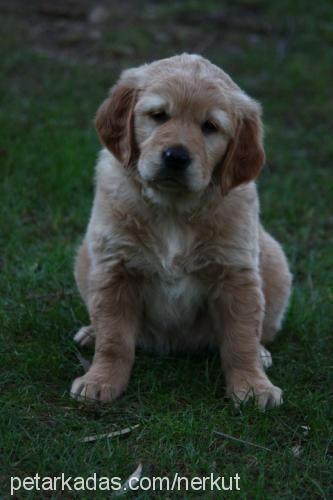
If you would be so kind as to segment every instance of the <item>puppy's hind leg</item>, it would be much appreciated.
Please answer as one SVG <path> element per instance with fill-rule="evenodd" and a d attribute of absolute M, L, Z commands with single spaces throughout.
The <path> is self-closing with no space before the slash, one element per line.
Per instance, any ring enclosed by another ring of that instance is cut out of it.
<path fill-rule="evenodd" d="M 85 239 L 79 248 L 75 261 L 75 267 L 74 272 L 76 283 L 82 298 L 87 306 L 88 298 L 88 283 L 90 271 L 90 260 L 87 247 Z M 85 346 L 94 345 L 95 341 L 95 333 L 93 327 L 90 325 L 80 328 L 79 330 L 74 336 L 74 341 L 78 343 L 81 346 Z"/>
<path fill-rule="evenodd" d="M 78 250 L 75 261 L 74 272 L 75 280 L 79 291 L 81 296 L 87 306 L 88 294 L 88 286 L 91 264 L 87 246 L 86 241 L 84 240 Z"/>
<path fill-rule="evenodd" d="M 265 298 L 265 312 L 261 342 L 265 345 L 273 341 L 277 332 L 280 330 L 282 322 L 288 303 L 291 291 L 292 277 L 288 265 L 286 257 L 279 243 L 262 229 L 260 240 L 260 256 L 261 275 L 263 283 L 263 290 Z"/>

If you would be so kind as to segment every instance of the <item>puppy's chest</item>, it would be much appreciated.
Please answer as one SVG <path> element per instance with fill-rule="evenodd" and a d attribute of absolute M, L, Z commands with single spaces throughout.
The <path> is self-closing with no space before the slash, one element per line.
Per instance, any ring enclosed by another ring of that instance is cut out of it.
<path fill-rule="evenodd" d="M 140 247 L 141 258 L 136 262 L 145 277 L 143 291 L 147 309 L 149 314 L 157 317 L 161 315 L 165 320 L 167 316 L 175 318 L 182 311 L 189 311 L 195 306 L 201 294 L 200 285 L 195 277 L 187 268 L 189 257 L 193 250 L 195 236 L 191 228 L 179 226 L 171 221 L 156 221 L 154 227 L 149 229 L 149 236 Z"/>
<path fill-rule="evenodd" d="M 152 249 L 154 255 L 149 257 L 153 257 L 155 261 L 156 269 L 161 278 L 170 281 L 181 279 L 185 275 L 186 259 L 191 253 L 194 239 L 194 234 L 192 230 L 187 227 L 181 227 L 172 222 L 166 224 L 162 224 L 154 230 L 153 236 L 154 242 L 153 248 L 148 250 L 149 254 Z"/>
<path fill-rule="evenodd" d="M 206 232 L 199 232 L 197 227 L 193 224 L 179 225 L 171 221 L 163 224 L 157 223 L 155 228 L 150 232 L 150 238 L 148 238 L 146 244 L 141 245 L 141 262 L 143 266 L 142 270 L 146 276 L 157 276 L 161 283 L 168 287 L 174 284 L 179 284 L 183 281 L 185 282 L 192 281 L 199 282 L 204 275 L 204 281 L 209 281 L 209 277 L 213 278 L 211 271 L 217 265 L 221 266 L 223 263 L 223 252 L 220 247 L 220 241 L 213 229 L 207 225 Z"/>
<path fill-rule="evenodd" d="M 188 265 L 192 255 L 195 238 L 195 233 L 189 228 L 180 227 L 171 223 L 166 225 L 160 225 L 154 233 L 155 244 L 147 253 L 147 262 L 149 269 L 143 292 L 146 306 L 146 314 L 153 322 L 162 325 L 175 325 L 189 322 L 203 302 L 205 293 L 204 288 L 194 273 L 190 272 Z"/>

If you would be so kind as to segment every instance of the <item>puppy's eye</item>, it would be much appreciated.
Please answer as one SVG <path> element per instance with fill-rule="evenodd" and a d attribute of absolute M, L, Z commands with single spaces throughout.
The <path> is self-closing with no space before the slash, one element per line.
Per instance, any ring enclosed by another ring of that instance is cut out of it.
<path fill-rule="evenodd" d="M 158 111 L 150 113 L 149 115 L 156 123 L 161 124 L 167 121 L 169 118 L 168 114 L 165 111 L 161 110 L 162 111 Z"/>
<path fill-rule="evenodd" d="M 201 125 L 201 129 L 204 134 L 206 135 L 214 133 L 218 131 L 218 129 L 217 127 L 212 121 L 208 120 Z"/>

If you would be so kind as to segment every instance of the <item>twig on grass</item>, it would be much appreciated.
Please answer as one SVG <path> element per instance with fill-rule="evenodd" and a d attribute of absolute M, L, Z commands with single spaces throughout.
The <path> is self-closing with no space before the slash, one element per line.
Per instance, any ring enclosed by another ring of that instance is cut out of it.
<path fill-rule="evenodd" d="M 249 441 L 238 438 L 224 433 L 219 431 L 213 431 L 214 434 L 221 436 L 227 439 L 231 440 L 247 445 L 261 449 L 272 452 L 272 449 L 253 443 Z"/>
<path fill-rule="evenodd" d="M 139 427 L 139 424 L 136 424 L 131 427 L 123 428 L 125 429 L 115 431 L 108 433 L 96 435 L 89 436 L 84 438 L 79 441 L 81 442 L 92 442 L 101 439 L 107 438 L 111 438 L 128 434 L 133 430 L 138 427 Z"/>

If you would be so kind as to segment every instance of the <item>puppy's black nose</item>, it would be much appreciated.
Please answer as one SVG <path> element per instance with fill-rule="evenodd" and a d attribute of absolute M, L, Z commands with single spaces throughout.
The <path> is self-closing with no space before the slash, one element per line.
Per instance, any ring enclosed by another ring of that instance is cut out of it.
<path fill-rule="evenodd" d="M 166 168 L 170 168 L 176 170 L 183 170 L 187 168 L 191 161 L 191 158 L 189 152 L 184 146 L 172 146 L 166 149 L 162 153 L 162 159 L 163 163 Z"/>

